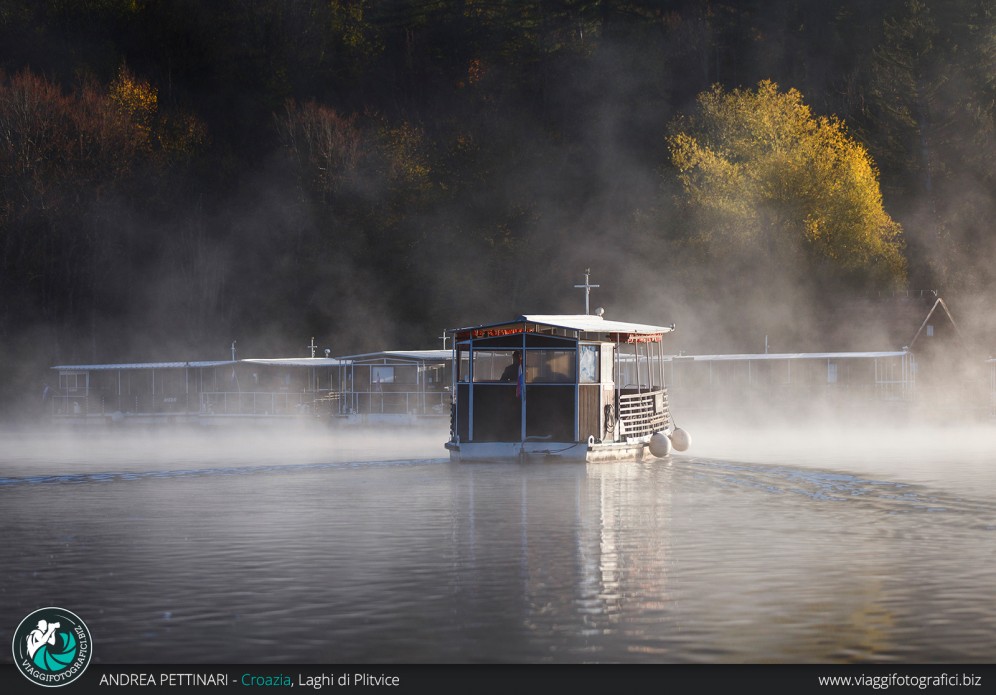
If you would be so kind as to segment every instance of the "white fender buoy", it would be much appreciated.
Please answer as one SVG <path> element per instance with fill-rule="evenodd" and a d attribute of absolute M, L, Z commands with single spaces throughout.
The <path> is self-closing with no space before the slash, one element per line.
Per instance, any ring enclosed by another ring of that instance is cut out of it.
<path fill-rule="evenodd" d="M 669 455 L 672 447 L 672 441 L 662 432 L 657 432 L 650 437 L 649 446 L 650 453 L 658 458 L 664 458 Z"/>
<path fill-rule="evenodd" d="M 684 430 L 680 428 L 676 428 L 671 435 L 670 440 L 673 445 L 675 450 L 680 451 L 685 451 L 690 447 L 691 441 L 690 435 Z"/>

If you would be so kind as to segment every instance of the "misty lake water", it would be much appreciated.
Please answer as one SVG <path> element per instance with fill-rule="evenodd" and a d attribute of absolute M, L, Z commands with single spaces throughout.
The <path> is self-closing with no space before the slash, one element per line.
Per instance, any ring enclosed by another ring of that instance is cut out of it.
<path fill-rule="evenodd" d="M 996 653 L 996 429 L 895 432 L 875 430 L 733 432 L 692 428 L 693 448 L 666 461 L 602 464 L 450 463 L 442 446 L 446 431 L 393 430 L 361 434 L 334 430 L 180 431 L 6 432 L 0 452 L 0 642 L 8 643 L 19 620 L 36 608 L 55 604 L 79 614 L 93 633 L 95 663 L 133 663 L 993 663 Z"/>

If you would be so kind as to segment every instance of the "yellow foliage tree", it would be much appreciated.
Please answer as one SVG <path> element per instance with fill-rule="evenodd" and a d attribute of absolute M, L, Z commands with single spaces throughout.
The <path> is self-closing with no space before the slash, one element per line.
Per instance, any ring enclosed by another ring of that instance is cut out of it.
<path fill-rule="evenodd" d="M 762 81 L 755 90 L 724 91 L 719 85 L 699 95 L 695 112 L 674 121 L 667 141 L 688 207 L 698 215 L 700 226 L 695 239 L 712 250 L 728 249 L 735 254 L 750 249 L 761 253 L 774 263 L 792 263 L 822 269 L 840 277 L 881 288 L 900 285 L 907 278 L 901 227 L 884 211 L 876 167 L 865 148 L 849 136 L 843 124 L 834 117 L 814 117 L 796 89 L 780 92 L 775 82 Z"/>
<path fill-rule="evenodd" d="M 408 122 L 404 122 L 397 126 L 386 128 L 382 134 L 384 150 L 388 159 L 388 175 L 392 181 L 422 192 L 430 186 L 429 179 L 431 171 L 425 152 L 425 135 L 422 129 Z"/>
<path fill-rule="evenodd" d="M 158 90 L 147 81 L 139 78 L 123 65 L 108 88 L 108 99 L 132 125 L 142 148 L 147 152 L 157 151 L 163 156 L 177 160 L 190 159 L 207 139 L 207 127 L 194 115 L 180 111 L 164 114 L 159 109 Z"/>
<path fill-rule="evenodd" d="M 118 75 L 109 87 L 109 97 L 132 122 L 136 128 L 144 137 L 147 143 L 151 144 L 153 124 L 158 108 L 158 91 L 148 82 L 139 79 L 123 65 L 119 70 Z"/>

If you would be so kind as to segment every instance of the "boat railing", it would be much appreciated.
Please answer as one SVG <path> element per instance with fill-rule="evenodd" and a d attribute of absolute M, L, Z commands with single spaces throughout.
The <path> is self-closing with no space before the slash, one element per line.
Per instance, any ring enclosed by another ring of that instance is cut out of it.
<path fill-rule="evenodd" d="M 646 436 L 665 429 L 670 423 L 670 414 L 667 393 L 666 389 L 651 391 L 646 391 L 634 393 L 620 393 L 617 406 L 618 416 L 625 424 L 625 433 L 627 437 L 639 437 Z"/>

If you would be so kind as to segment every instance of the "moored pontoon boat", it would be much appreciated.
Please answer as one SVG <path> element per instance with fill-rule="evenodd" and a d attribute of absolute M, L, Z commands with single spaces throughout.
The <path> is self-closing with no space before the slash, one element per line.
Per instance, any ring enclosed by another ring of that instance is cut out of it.
<path fill-rule="evenodd" d="M 688 435 L 673 424 L 663 377 L 662 337 L 675 328 L 606 320 L 600 315 L 579 315 L 524 315 L 508 322 L 453 329 L 453 402 L 451 412 L 451 439 L 445 444 L 453 460 L 530 459 L 597 461 L 632 460 L 668 456 L 673 448 L 682 451 L 690 444 Z"/>

